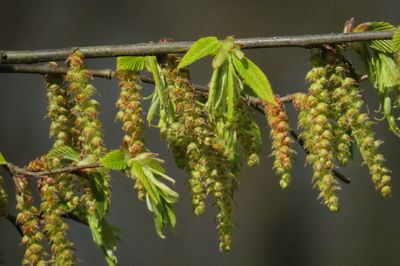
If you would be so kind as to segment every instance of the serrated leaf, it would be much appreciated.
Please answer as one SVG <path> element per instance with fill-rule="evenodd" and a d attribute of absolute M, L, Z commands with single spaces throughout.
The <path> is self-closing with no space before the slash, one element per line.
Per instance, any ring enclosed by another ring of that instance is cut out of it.
<path fill-rule="evenodd" d="M 147 193 L 151 198 L 154 203 L 157 204 L 160 202 L 159 194 L 157 193 L 156 189 L 153 184 L 149 181 L 146 175 L 144 174 L 142 165 L 138 163 L 134 162 L 132 162 L 131 173 L 132 177 L 139 179 Z"/>
<path fill-rule="evenodd" d="M 191 64 L 196 61 L 206 56 L 215 54 L 217 50 L 221 47 L 221 42 L 219 42 L 217 38 L 213 36 L 209 36 L 211 37 L 207 37 L 201 38 L 195 42 L 181 60 L 178 66 L 178 70 L 179 69 Z"/>
<path fill-rule="evenodd" d="M 392 40 L 372 40 L 371 43 L 370 47 L 381 52 L 388 53 L 392 53 L 393 51 L 393 44 Z M 395 28 L 394 26 L 386 22 L 372 22 L 369 26 L 367 30 L 368 31 L 379 31 L 390 30 L 394 30 Z"/>
<path fill-rule="evenodd" d="M 123 151 L 119 150 L 114 150 L 104 155 L 104 156 L 101 161 L 101 164 L 106 168 L 114 170 L 123 170 L 127 168 L 128 166 L 127 161 L 126 163 L 125 157 Z"/>
<path fill-rule="evenodd" d="M 250 60 L 246 57 L 239 59 L 236 55 L 232 55 L 232 62 L 236 70 L 246 83 L 257 95 L 257 96 L 266 101 L 271 103 L 276 104 L 271 86 L 267 78 L 263 72 Z"/>
<path fill-rule="evenodd" d="M 81 159 L 80 158 L 79 153 L 78 153 L 70 147 L 68 146 L 58 146 L 49 151 L 49 152 L 46 157 L 50 159 L 59 157 L 63 159 L 76 162 L 80 162 Z"/>
<path fill-rule="evenodd" d="M 400 50 L 400 27 L 397 27 L 397 28 L 394 35 L 392 40 L 393 44 L 393 49 L 395 52 L 399 52 Z"/>
<path fill-rule="evenodd" d="M 93 239 L 96 244 L 101 248 L 105 256 L 107 263 L 111 266 L 117 266 L 117 257 L 115 256 L 113 251 L 116 249 L 116 243 L 119 239 L 118 235 L 121 231 L 117 228 L 108 223 L 105 219 L 100 219 L 97 217 L 92 215 L 88 215 L 87 218 L 89 226 L 91 230 Z"/>
<path fill-rule="evenodd" d="M 105 194 L 106 189 L 104 186 L 104 180 L 105 178 L 103 174 L 99 172 L 92 172 L 88 174 L 88 180 L 91 191 L 94 198 L 96 202 L 96 210 L 98 213 L 98 217 L 102 218 L 106 214 L 108 207 L 107 198 Z"/>
<path fill-rule="evenodd" d="M 177 193 L 156 178 L 151 170 L 147 167 L 142 167 L 143 173 L 144 173 L 148 180 L 148 182 L 150 182 L 155 186 L 158 188 L 156 189 L 161 191 L 160 192 L 165 195 L 172 198 L 176 198 L 178 197 L 178 193 Z"/>
<path fill-rule="evenodd" d="M 129 70 L 137 72 L 139 72 L 145 69 L 146 67 L 147 62 L 147 58 L 146 57 L 136 56 L 124 56 L 120 57 L 117 57 L 117 70 Z"/>
<path fill-rule="evenodd" d="M 7 163 L 7 162 L 1 152 L 0 153 L 0 165 L 6 165 Z"/>

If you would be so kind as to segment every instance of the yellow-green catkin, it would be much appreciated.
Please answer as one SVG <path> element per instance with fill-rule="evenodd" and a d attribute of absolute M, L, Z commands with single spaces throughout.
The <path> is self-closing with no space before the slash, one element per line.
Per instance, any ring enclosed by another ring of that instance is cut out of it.
<path fill-rule="evenodd" d="M 53 265 L 74 265 L 76 261 L 73 252 L 73 244 L 67 237 L 67 232 L 68 226 L 61 217 L 63 211 L 59 204 L 61 204 L 57 196 L 58 192 L 57 186 L 54 178 L 50 177 L 42 177 L 39 182 L 39 190 L 42 201 L 40 209 L 42 216 L 42 222 L 44 225 L 44 233 L 50 244 L 50 248 L 51 252 Z"/>
<path fill-rule="evenodd" d="M 72 242 L 67 238 L 68 225 L 63 221 L 62 216 L 65 210 L 62 206 L 62 203 L 60 199 L 60 192 L 57 185 L 56 179 L 50 176 L 43 176 L 38 181 L 38 187 L 41 200 L 40 208 L 41 218 L 41 222 L 43 226 L 43 232 L 50 245 L 51 257 L 51 261 L 52 265 L 74 265 L 77 260 L 76 259 L 73 254 L 74 246 Z M 42 171 L 49 170 L 50 166 L 46 161 L 46 157 L 42 157 L 31 162 L 28 168 L 31 171 Z"/>
<path fill-rule="evenodd" d="M 191 175 L 189 182 L 191 188 L 192 202 L 194 213 L 198 215 L 204 212 L 205 205 L 204 200 L 209 193 L 212 193 L 216 199 L 216 204 L 219 209 L 217 216 L 217 227 L 219 231 L 220 246 L 220 250 L 227 251 L 231 249 L 234 224 L 232 220 L 234 202 L 233 200 L 234 192 L 237 186 L 237 177 L 232 168 L 232 162 L 228 159 L 229 153 L 227 150 L 225 141 L 217 136 L 215 125 L 208 121 L 204 107 L 196 101 L 194 89 L 190 81 L 189 73 L 184 69 L 177 70 L 176 67 L 179 63 L 179 59 L 172 55 L 168 55 L 162 59 L 162 74 L 166 78 L 167 88 L 167 94 L 174 106 L 174 121 L 167 121 L 167 126 L 172 130 L 167 131 L 167 138 L 170 147 L 179 144 L 175 151 L 180 151 L 185 150 L 184 159 L 185 166 Z"/>
<path fill-rule="evenodd" d="M 238 144 L 248 166 L 253 166 L 259 163 L 259 156 L 261 152 L 262 141 L 261 136 L 260 129 L 254 118 L 254 115 L 250 112 L 246 103 L 244 99 L 240 98 L 237 109 L 235 118 L 233 122 L 232 120 L 234 130 L 236 131 Z"/>
<path fill-rule="evenodd" d="M 332 124 L 330 120 L 331 116 L 330 109 L 331 100 L 330 93 L 331 93 L 329 75 L 326 62 L 320 53 L 320 49 L 312 50 L 311 62 L 314 68 L 307 74 L 306 79 L 312 83 L 309 88 L 309 94 L 306 99 L 306 102 L 300 112 L 298 123 L 300 127 L 304 128 L 301 137 L 305 140 L 304 147 L 308 150 L 307 161 L 313 165 L 314 173 L 312 179 L 314 184 L 320 191 L 318 198 L 322 198 L 322 203 L 328 207 L 332 211 L 339 211 L 339 201 L 335 191 L 340 189 L 337 182 L 334 178 L 332 170 L 335 166 L 334 161 L 335 149 L 331 146 L 335 139 Z"/>
<path fill-rule="evenodd" d="M 96 90 L 89 82 L 90 78 L 90 74 L 86 67 L 84 55 L 79 50 L 76 50 L 67 58 L 66 62 L 69 66 L 69 70 L 64 78 L 68 83 L 68 87 L 67 91 L 72 99 L 73 105 L 71 109 L 72 114 L 76 117 L 72 129 L 74 148 L 79 151 L 82 158 L 87 158 L 96 163 L 102 157 L 106 150 L 104 146 L 102 124 L 98 118 L 99 103 L 92 97 Z M 98 211 L 92 195 L 91 194 L 90 187 L 86 185 L 84 198 L 86 198 L 86 203 L 89 212 L 94 213 Z M 108 172 L 101 172 L 103 180 L 103 187 L 109 205 L 111 194 L 109 180 L 110 178 Z M 92 170 L 86 170 L 90 172 Z"/>
<path fill-rule="evenodd" d="M 350 150 L 353 138 L 355 139 L 363 159 L 365 163 L 369 168 L 375 188 L 385 197 L 391 196 L 391 187 L 390 183 L 391 179 L 389 175 L 390 171 L 382 164 L 385 160 L 383 155 L 378 153 L 377 148 L 383 142 L 374 138 L 374 133 L 371 128 L 372 122 L 367 113 L 362 112 L 361 108 L 364 103 L 357 79 L 352 68 L 348 63 L 343 61 L 341 54 L 336 55 L 329 51 L 324 51 L 331 73 L 329 83 L 333 88 L 331 92 L 332 106 L 332 118 L 337 121 L 338 128 L 340 129 L 340 134 L 335 133 L 341 141 L 336 142 L 337 148 L 338 160 L 344 160 L 340 163 L 345 164 L 350 156 Z M 340 54 L 340 49 L 336 52 Z"/>
<path fill-rule="evenodd" d="M 16 208 L 18 212 L 17 217 L 17 222 L 20 226 L 23 234 L 22 240 L 22 244 L 25 245 L 25 251 L 22 263 L 24 265 L 40 265 L 42 266 L 47 265 L 45 258 L 47 254 L 43 246 L 44 235 L 41 231 L 41 228 L 38 209 L 33 204 L 33 199 L 30 188 L 29 181 L 25 176 L 18 175 L 13 177 L 16 184 L 16 197 L 17 203 Z"/>
<path fill-rule="evenodd" d="M 9 212 L 9 208 L 8 195 L 6 190 L 5 187 L 4 181 L 2 176 L 0 176 L 0 217 L 3 216 L 7 216 L 8 212 Z"/>
<path fill-rule="evenodd" d="M 341 91 L 345 90 L 347 93 L 340 98 L 341 114 L 337 121 L 339 126 L 350 132 L 352 137 L 356 140 L 360 152 L 365 163 L 369 168 L 375 188 L 385 197 L 391 196 L 391 177 L 389 176 L 390 170 L 383 165 L 384 160 L 384 156 L 378 153 L 377 149 L 383 142 L 374 138 L 374 133 L 371 128 L 372 122 L 367 113 L 363 113 L 361 109 L 364 102 L 361 93 L 358 83 L 350 74 L 349 67 L 342 63 L 342 67 L 345 71 L 341 70 L 344 76 L 342 79 L 340 86 Z"/>
<path fill-rule="evenodd" d="M 122 150 L 132 158 L 136 157 L 139 154 L 146 151 L 143 136 L 143 125 L 144 123 L 142 118 L 143 110 L 140 92 L 143 88 L 138 83 L 138 72 L 127 70 L 118 70 L 117 77 L 119 80 L 120 94 L 116 104 L 119 111 L 115 117 L 123 123 L 122 128 L 126 133 L 123 139 Z M 139 179 L 135 179 L 135 187 L 138 191 L 138 199 L 144 200 L 146 195 L 145 190 Z"/>
<path fill-rule="evenodd" d="M 64 81 L 64 75 L 58 74 L 46 74 L 44 77 L 47 89 L 48 109 L 47 116 L 51 119 L 50 130 L 50 136 L 54 138 L 54 142 L 53 147 L 57 147 L 66 145 L 69 146 L 74 147 L 74 137 L 71 128 L 73 128 L 76 117 L 71 113 L 71 109 L 73 106 L 73 102 L 67 91 L 67 86 Z M 64 211 L 69 212 L 75 209 L 79 203 L 79 198 L 76 194 L 80 193 L 80 184 L 79 177 L 73 174 L 67 173 L 63 173 L 55 176 L 60 193 L 60 197 L 66 202 Z M 52 168 L 60 168 L 63 167 L 58 158 L 51 159 Z M 50 62 L 49 67 L 58 68 L 57 62 Z"/>
<path fill-rule="evenodd" d="M 344 84 L 346 77 L 349 73 L 349 71 L 345 64 L 336 58 L 331 56 L 332 63 L 331 61 L 327 68 L 330 73 L 330 78 L 329 82 L 331 87 L 331 103 L 330 107 L 333 124 L 333 129 L 335 138 L 333 143 L 335 150 L 335 156 L 339 163 L 343 166 L 347 164 L 351 157 L 351 151 L 353 143 L 349 127 L 339 122 L 346 117 L 346 110 L 348 107 L 348 100 L 353 97 L 354 91 L 350 90 L 344 86 Z"/>
<path fill-rule="evenodd" d="M 292 177 L 290 172 L 292 169 L 294 151 L 292 148 L 292 140 L 290 137 L 290 130 L 288 117 L 285 109 L 282 103 L 277 96 L 275 98 L 276 104 L 271 103 L 264 101 L 265 109 L 265 113 L 267 117 L 268 123 L 271 129 L 270 131 L 270 135 L 272 139 L 272 154 L 275 158 L 273 165 L 277 174 L 281 176 L 280 185 L 283 189 L 287 188 L 291 181 Z"/>

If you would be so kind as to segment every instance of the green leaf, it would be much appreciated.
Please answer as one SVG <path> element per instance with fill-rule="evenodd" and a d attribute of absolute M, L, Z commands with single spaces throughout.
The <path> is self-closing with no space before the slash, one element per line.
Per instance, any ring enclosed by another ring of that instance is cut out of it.
<path fill-rule="evenodd" d="M 156 158 L 157 154 L 148 152 L 137 155 L 136 157 L 129 160 L 128 164 L 131 168 L 131 177 L 139 179 L 145 190 L 147 208 L 153 213 L 155 226 L 157 233 L 161 238 L 165 238 L 162 232 L 167 223 L 170 223 L 172 227 L 176 224 L 175 215 L 171 213 L 172 209 L 171 204 L 176 202 L 179 196 L 176 192 L 160 181 L 160 177 L 164 178 L 173 183 L 176 181 L 165 174 L 165 170 L 161 165 L 164 161 L 158 158 Z"/>
<path fill-rule="evenodd" d="M 146 57 L 136 56 L 123 56 L 117 58 L 117 70 L 129 70 L 137 72 L 139 72 L 145 69 L 146 67 L 147 62 L 147 58 Z"/>
<path fill-rule="evenodd" d="M 157 92 L 161 106 L 164 108 L 168 108 L 169 113 L 172 115 L 173 113 L 173 109 L 170 104 L 172 104 L 166 100 L 166 84 L 163 76 L 161 73 L 161 69 L 159 65 L 155 56 L 150 56 L 148 57 L 147 58 L 147 66 L 148 70 L 152 73 L 155 81 L 156 86 L 155 88 Z"/>
<path fill-rule="evenodd" d="M 214 119 L 225 114 L 225 107 L 226 103 L 224 100 L 226 97 L 226 87 L 227 71 L 228 63 L 226 62 L 218 68 L 214 69 L 210 84 L 209 96 L 206 104 L 206 108 L 211 118 Z"/>
<path fill-rule="evenodd" d="M 154 93 L 153 97 L 152 98 L 151 104 L 148 111 L 147 117 L 148 125 L 151 126 L 151 123 L 154 118 L 154 117 L 157 113 L 159 109 L 160 103 L 160 98 L 158 93 Z"/>
<path fill-rule="evenodd" d="M 226 99 L 227 103 L 227 117 L 229 120 L 233 120 L 237 106 L 238 99 L 240 94 L 239 87 L 235 78 L 236 74 L 232 65 L 229 61 L 227 75 L 227 80 L 226 84 L 227 88 L 227 95 Z"/>
<path fill-rule="evenodd" d="M 123 151 L 119 150 L 113 150 L 108 153 L 102 158 L 101 163 L 105 168 L 116 170 L 123 170 L 127 168 L 128 166 L 127 161 L 126 163 L 125 157 Z"/>
<path fill-rule="evenodd" d="M 239 59 L 236 55 L 232 55 L 232 62 L 236 70 L 246 83 L 257 95 L 257 96 L 266 101 L 275 104 L 275 100 L 271 86 L 266 76 L 252 61 L 245 57 Z"/>
<path fill-rule="evenodd" d="M 0 153 L 0 165 L 6 165 L 7 163 L 7 162 L 1 152 Z"/>
<path fill-rule="evenodd" d="M 170 223 L 172 228 L 175 228 L 176 224 L 176 217 L 173 209 L 171 205 L 167 204 L 165 205 L 168 217 L 168 219 Z"/>
<path fill-rule="evenodd" d="M 96 201 L 97 208 L 96 209 L 100 218 L 104 217 L 107 211 L 108 207 L 107 198 L 105 193 L 106 189 L 104 186 L 104 181 L 105 177 L 102 173 L 98 172 L 92 172 L 88 174 L 88 179 L 90 188 L 93 196 Z"/>
<path fill-rule="evenodd" d="M 221 42 L 219 42 L 217 38 L 213 36 L 209 36 L 211 37 L 205 37 L 198 40 L 191 46 L 189 50 L 184 56 L 181 60 L 178 66 L 178 70 L 179 69 L 191 64 L 196 61 L 208 55 L 212 55 L 216 53 L 216 52 L 221 46 Z"/>
<path fill-rule="evenodd" d="M 51 159 L 54 158 L 61 157 L 59 158 L 65 159 L 70 161 L 79 162 L 81 159 L 78 153 L 70 147 L 68 146 L 58 146 L 49 151 L 48 155 L 47 153 L 47 158 Z"/>
<path fill-rule="evenodd" d="M 227 37 L 222 43 L 219 49 L 218 50 L 216 55 L 213 60 L 212 65 L 214 69 L 218 68 L 224 64 L 225 62 L 229 57 L 231 51 L 235 46 L 233 37 Z"/>
<path fill-rule="evenodd" d="M 393 44 L 393 49 L 395 52 L 399 52 L 400 50 L 400 27 L 397 27 L 397 28 L 394 35 L 392 40 Z"/>
<path fill-rule="evenodd" d="M 158 192 L 162 192 L 162 194 L 171 198 L 177 199 L 178 197 L 178 193 L 169 188 L 169 187 L 160 181 L 156 178 L 151 170 L 147 167 L 143 167 L 142 169 L 149 182 L 150 182 L 155 186 L 157 187 Z"/>
<path fill-rule="evenodd" d="M 249 96 L 254 97 L 258 97 L 256 93 L 246 84 L 243 84 L 243 86 L 242 93 Z"/>
<path fill-rule="evenodd" d="M 143 166 L 138 163 L 132 161 L 132 165 L 131 172 L 132 177 L 139 179 L 146 191 L 146 192 L 151 198 L 154 203 L 157 204 L 160 202 L 159 194 L 158 194 L 154 185 L 150 182 L 149 182 L 148 178 L 143 171 Z"/>
<path fill-rule="evenodd" d="M 99 219 L 98 217 L 91 215 L 87 215 L 88 224 L 91 230 L 93 239 L 96 244 L 101 248 L 105 256 L 107 263 L 111 266 L 117 266 L 117 258 L 114 254 L 114 250 L 116 249 L 116 243 L 119 239 L 118 235 L 122 232 L 117 228 L 108 223 L 105 219 Z"/>
<path fill-rule="evenodd" d="M 393 48 L 393 44 L 392 40 L 372 40 L 371 43 L 370 47 L 381 52 L 390 53 L 392 53 L 394 49 Z M 390 30 L 394 30 L 395 28 L 394 26 L 386 22 L 372 22 L 369 26 L 367 30 L 368 31 L 379 31 Z"/>

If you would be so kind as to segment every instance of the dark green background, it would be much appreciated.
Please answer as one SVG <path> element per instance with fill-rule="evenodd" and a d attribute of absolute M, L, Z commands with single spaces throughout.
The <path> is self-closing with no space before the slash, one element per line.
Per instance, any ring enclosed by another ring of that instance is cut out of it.
<path fill-rule="evenodd" d="M 398 161 L 400 139 L 389 133 L 385 122 L 379 122 L 374 126 L 379 137 L 386 139 L 381 151 L 387 156 L 387 164 L 393 171 L 393 198 L 385 200 L 375 192 L 366 167 L 362 166 L 357 152 L 353 165 L 341 171 L 352 178 L 352 185 L 343 185 L 343 191 L 339 192 L 342 207 L 340 213 L 331 213 L 316 200 L 317 191 L 312 190 L 310 166 L 304 167 L 304 153 L 296 144 L 297 156 L 292 184 L 285 192 L 280 189 L 277 176 L 271 171 L 270 144 L 265 119 L 257 114 L 265 139 L 261 165 L 243 171 L 240 176 L 241 183 L 236 198 L 238 205 L 235 218 L 239 225 L 235 234 L 235 246 L 230 253 L 219 253 L 214 220 L 215 209 L 209 207 L 202 217 L 196 217 L 191 213 L 186 183 L 187 174 L 176 167 L 165 145 L 160 139 L 156 129 L 148 129 L 145 136 L 149 148 L 165 159 L 168 173 L 177 180 L 176 189 L 180 192 L 181 200 L 176 206 L 178 222 L 176 234 L 168 232 L 164 241 L 155 234 L 152 218 L 144 203 L 138 201 L 131 180 L 113 172 L 113 203 L 109 220 L 124 231 L 117 253 L 121 265 L 316 265 L 400 265 L 399 247 L 400 242 L 399 179 L 400 171 Z M 396 25 L 400 23 L 398 1 L 353 1 L 171 1 L 2 1 L 0 3 L 0 49 L 9 50 L 134 43 L 153 41 L 168 37 L 178 41 L 195 40 L 200 37 L 214 35 L 223 38 L 230 34 L 238 38 L 245 37 L 310 34 L 340 32 L 345 21 L 354 15 L 358 22 L 385 20 Z M 44 118 L 46 114 L 45 88 L 40 75 L 18 74 L 0 74 L 0 151 L 13 163 L 24 165 L 34 158 L 48 151 L 53 143 L 48 137 L 49 120 Z M 246 50 L 247 55 L 266 72 L 276 93 L 283 95 L 298 91 L 305 91 L 307 87 L 304 77 L 309 68 L 307 50 L 298 48 Z M 95 79 L 94 83 L 99 92 L 98 98 L 102 105 L 101 118 L 105 125 L 106 142 L 109 149 L 119 148 L 122 136 L 119 123 L 114 123 L 115 109 L 114 104 L 118 95 L 117 81 L 113 80 Z M 75 242 L 80 265 L 105 265 L 101 252 L 93 243 L 87 227 L 71 222 L 70 237 Z M 23 254 L 19 235 L 5 219 L 0 219 L 0 250 L 5 265 L 19 265 Z M 203 60 L 191 67 L 194 82 L 207 84 L 211 74 L 210 60 Z M 370 108 L 370 115 L 378 117 L 376 99 L 370 85 L 363 83 Z M 115 59 L 87 60 L 90 68 L 114 68 Z M 11 211 L 15 214 L 15 201 L 9 176 L 4 175 L 10 191 Z M 292 124 L 295 128 L 296 114 L 289 108 Z M 152 87 L 146 86 L 145 94 L 150 94 Z"/>

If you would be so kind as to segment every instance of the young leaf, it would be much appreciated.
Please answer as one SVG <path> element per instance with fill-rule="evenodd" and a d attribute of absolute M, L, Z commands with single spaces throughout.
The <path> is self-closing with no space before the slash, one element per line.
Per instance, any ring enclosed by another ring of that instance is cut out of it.
<path fill-rule="evenodd" d="M 267 78 L 263 72 L 250 60 L 244 56 L 241 60 L 236 55 L 232 55 L 232 62 L 235 68 L 238 73 L 243 79 L 247 84 L 248 86 L 252 88 L 255 93 L 262 99 L 268 101 L 266 102 L 275 103 L 273 92 L 270 84 Z"/>
<path fill-rule="evenodd" d="M 105 168 L 116 170 L 123 170 L 127 168 L 128 166 L 127 162 L 125 161 L 125 157 L 123 152 L 120 150 L 113 150 L 108 153 L 102 158 L 101 163 Z"/>
<path fill-rule="evenodd" d="M 224 100 L 226 95 L 226 91 L 225 87 L 227 76 L 227 69 L 228 63 L 226 63 L 215 69 L 214 69 L 211 80 L 210 85 L 209 96 L 206 104 L 206 108 L 208 112 L 213 119 L 225 113 L 225 109 L 223 105 L 226 102 L 222 100 Z"/>
<path fill-rule="evenodd" d="M 47 158 L 51 159 L 53 158 L 60 157 L 60 158 L 76 162 L 79 162 L 81 159 L 78 153 L 70 147 L 68 146 L 58 146 L 49 151 L 48 155 L 47 153 Z"/>
<path fill-rule="evenodd" d="M 0 153 L 0 165 L 6 165 L 7 163 L 7 162 L 1 152 Z"/>
<path fill-rule="evenodd" d="M 370 47 L 381 52 L 388 53 L 392 53 L 393 51 L 393 44 L 392 40 L 372 40 L 371 43 Z M 368 31 L 379 31 L 390 30 L 394 30 L 395 28 L 394 26 L 386 22 L 372 22 L 369 26 L 367 30 Z"/>
<path fill-rule="evenodd" d="M 89 226 L 91 230 L 93 239 L 96 244 L 101 248 L 105 256 L 107 263 L 111 266 L 117 266 L 117 258 L 114 254 L 113 250 L 117 249 L 116 248 L 116 241 L 119 240 L 118 234 L 121 232 L 119 229 L 109 224 L 104 218 L 100 219 L 97 217 L 92 215 L 88 215 L 87 218 Z"/>
<path fill-rule="evenodd" d="M 145 69 L 146 67 L 147 62 L 147 58 L 146 57 L 136 56 L 124 56 L 122 57 L 118 57 L 117 60 L 117 70 L 129 70 L 137 72 L 139 72 Z"/>
<path fill-rule="evenodd" d="M 212 36 L 208 37 L 205 37 L 198 40 L 191 46 L 189 50 L 184 56 L 178 66 L 178 69 L 182 68 L 208 55 L 212 55 L 216 53 L 216 52 L 221 46 L 221 44 L 216 37 Z"/>
<path fill-rule="evenodd" d="M 136 162 L 132 162 L 131 172 L 131 176 L 135 178 L 139 179 L 146 191 L 146 192 L 150 197 L 152 201 L 157 205 L 160 201 L 159 195 L 156 190 L 156 189 L 153 184 L 149 181 L 147 177 L 143 171 L 143 166 Z"/>
<path fill-rule="evenodd" d="M 165 81 L 162 74 L 161 73 L 161 69 L 159 65 L 155 56 L 148 56 L 147 59 L 147 68 L 153 75 L 155 82 L 156 86 L 155 90 L 156 89 L 159 99 L 162 108 L 168 108 L 169 113 L 172 115 L 173 113 L 173 109 L 170 105 L 171 103 L 167 101 L 165 92 L 166 90 L 166 86 Z"/>
<path fill-rule="evenodd" d="M 235 46 L 233 37 L 227 37 L 222 43 L 213 60 L 212 65 L 214 69 L 218 68 L 224 64 L 225 62 L 229 57 L 231 51 Z"/>
<path fill-rule="evenodd" d="M 226 99 L 227 103 L 227 117 L 230 121 L 234 118 L 234 114 L 237 107 L 237 103 L 240 92 L 239 89 L 235 76 L 236 76 L 234 69 L 230 61 L 228 65 L 227 79 L 226 83 L 227 89 L 227 95 Z"/>
<path fill-rule="evenodd" d="M 397 28 L 394 35 L 392 40 L 393 44 L 393 49 L 395 52 L 399 52 L 400 50 L 400 27 L 397 27 Z"/>
<path fill-rule="evenodd" d="M 157 113 L 159 109 L 160 103 L 160 98 L 158 93 L 154 93 L 152 97 L 151 105 L 150 105 L 147 116 L 148 125 L 151 126 L 151 123 L 154 118 L 154 117 Z"/>

